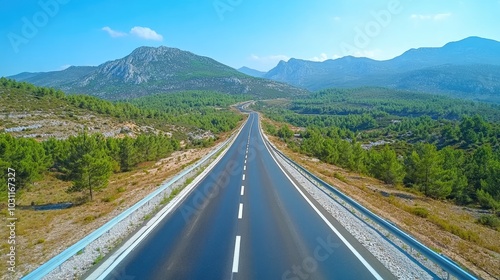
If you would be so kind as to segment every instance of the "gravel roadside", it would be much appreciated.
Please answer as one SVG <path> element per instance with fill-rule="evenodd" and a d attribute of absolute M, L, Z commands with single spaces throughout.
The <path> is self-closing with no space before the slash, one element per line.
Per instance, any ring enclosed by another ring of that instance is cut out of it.
<path fill-rule="evenodd" d="M 399 279 L 433 279 L 437 278 L 446 279 L 448 275 L 440 267 L 429 261 L 415 250 L 411 250 L 405 243 L 393 236 L 385 230 L 361 214 L 352 209 L 341 199 L 329 191 L 313 183 L 314 182 L 300 172 L 279 154 L 270 149 L 284 169 L 326 210 L 372 254 L 392 273 Z"/>

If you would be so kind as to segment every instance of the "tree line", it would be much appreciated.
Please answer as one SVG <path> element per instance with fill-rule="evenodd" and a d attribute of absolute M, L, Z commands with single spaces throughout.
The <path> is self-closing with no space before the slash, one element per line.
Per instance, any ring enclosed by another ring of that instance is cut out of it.
<path fill-rule="evenodd" d="M 450 199 L 461 205 L 479 204 L 483 207 L 496 210 L 500 210 L 500 125 L 497 117 L 500 111 L 498 106 L 458 100 L 426 94 L 417 94 L 405 92 L 397 92 L 376 88 L 350 89 L 334 89 L 316 93 L 307 98 L 293 99 L 286 103 L 275 103 L 257 102 L 255 108 L 261 111 L 272 120 L 303 128 L 300 138 L 294 138 L 290 130 L 286 125 L 278 129 L 268 125 L 264 126 L 269 133 L 276 135 L 285 140 L 292 149 L 318 158 L 323 161 L 378 178 L 389 184 L 401 184 L 418 190 L 430 197 L 441 199 Z M 363 148 L 362 143 L 385 141 L 386 145 L 373 145 L 369 148 Z"/>
<path fill-rule="evenodd" d="M 64 140 L 51 138 L 40 143 L 32 139 L 15 138 L 8 134 L 0 132 L 0 168 L 4 170 L 10 167 L 16 170 L 17 187 L 23 188 L 32 182 L 42 179 L 44 173 L 50 170 L 61 173 L 65 179 L 74 182 L 70 191 L 86 191 L 91 198 L 95 190 L 106 186 L 110 175 L 114 172 L 124 172 L 132 169 L 140 162 L 151 161 L 168 156 L 172 152 L 180 149 L 179 139 L 185 135 L 175 135 L 174 139 L 161 134 L 141 134 L 135 138 L 127 137 L 121 139 L 107 138 L 100 134 L 89 134 L 85 132 Z M 214 92 L 192 92 L 163 95 L 157 95 L 147 99 L 112 102 L 85 95 L 67 95 L 59 90 L 37 86 L 0 77 L 0 94 L 19 96 L 24 95 L 48 102 L 57 101 L 71 110 L 79 108 L 123 120 L 133 121 L 138 124 L 150 125 L 158 129 L 171 130 L 173 124 L 183 126 L 188 131 L 209 130 L 216 134 L 234 129 L 243 116 L 227 108 L 229 104 L 237 103 L 247 97 L 241 96 L 236 97 Z M 190 145 L 209 145 L 213 140 L 201 140 L 193 139 Z M 6 173 L 2 172 L 1 178 L 5 179 Z"/>
<path fill-rule="evenodd" d="M 471 115 L 480 114 L 489 121 L 500 122 L 500 105 L 488 104 L 452 98 L 440 95 L 434 95 L 426 93 L 418 93 L 407 91 L 374 87 L 363 87 L 365 88 L 347 89 L 328 89 L 314 93 L 306 98 L 296 99 L 292 100 L 288 108 L 292 111 L 301 114 L 342 115 L 357 115 L 367 113 L 374 116 L 382 114 L 403 117 L 411 117 L 428 116 L 434 119 L 439 119 L 458 120 L 464 115 Z"/>
<path fill-rule="evenodd" d="M 268 132 L 284 139 L 292 149 L 317 158 L 325 162 L 375 177 L 389 184 L 402 184 L 420 191 L 427 196 L 439 199 L 451 199 L 462 205 L 474 203 L 478 203 L 483 207 L 495 210 L 500 210 L 500 153 L 498 149 L 494 150 L 488 143 L 469 152 L 448 146 L 440 150 L 433 144 L 420 143 L 407 147 L 404 152 L 398 153 L 393 145 L 386 145 L 366 150 L 354 138 L 346 139 L 340 129 L 310 127 L 301 133 L 302 141 L 293 141 L 291 130 L 286 126 L 276 129 L 271 129 L 266 125 Z"/>
<path fill-rule="evenodd" d="M 93 192 L 107 186 L 108 180 L 112 173 L 123 172 L 131 170 L 140 162 L 151 161 L 166 157 L 173 152 L 180 149 L 179 141 L 163 135 L 150 135 L 142 134 L 135 138 L 127 137 L 121 139 L 113 138 L 106 138 L 100 134 L 90 134 L 84 132 L 76 136 L 72 136 L 65 140 L 59 140 L 51 138 L 43 142 L 38 142 L 32 139 L 17 138 L 5 133 L 0 133 L 0 167 L 3 171 L 10 167 L 16 170 L 17 187 L 22 188 L 33 182 L 42 178 L 44 173 L 49 171 L 60 172 L 65 179 L 74 182 L 68 191 L 86 191 L 91 199 L 93 198 Z M 5 180 L 6 172 L 0 175 Z"/>
<path fill-rule="evenodd" d="M 232 95 L 208 91 L 191 91 L 163 94 L 159 94 L 128 100 L 122 100 L 114 102 L 101 99 L 93 96 L 76 94 L 68 95 L 61 91 L 52 88 L 38 87 L 25 82 L 19 82 L 1 77 L 0 82 L 0 88 L 10 91 L 14 89 L 19 90 L 15 93 L 30 94 L 39 98 L 56 98 L 65 101 L 78 108 L 85 109 L 108 116 L 114 117 L 121 121 L 128 120 L 140 124 L 153 126 L 159 129 L 163 128 L 168 129 L 172 124 L 190 128 L 209 130 L 216 134 L 222 132 L 227 132 L 236 126 L 238 122 L 242 120 L 242 116 L 228 109 L 229 105 L 250 99 L 247 95 Z"/>

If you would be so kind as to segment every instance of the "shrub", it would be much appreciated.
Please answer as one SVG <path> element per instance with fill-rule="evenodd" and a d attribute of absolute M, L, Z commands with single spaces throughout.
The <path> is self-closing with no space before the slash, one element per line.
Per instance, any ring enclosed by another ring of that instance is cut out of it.
<path fill-rule="evenodd" d="M 341 174 L 337 172 L 334 172 L 333 175 L 333 177 L 345 183 L 347 183 L 347 179 Z"/>
<path fill-rule="evenodd" d="M 410 209 L 410 212 L 415 215 L 423 218 L 427 218 L 429 216 L 429 212 L 426 208 L 422 207 L 414 207 Z"/>
<path fill-rule="evenodd" d="M 495 199 L 491 196 L 492 195 L 481 189 L 479 190 L 477 190 L 476 194 L 480 205 L 484 208 L 487 209 L 493 209 L 493 211 L 496 211 L 500 209 L 500 202 L 495 200 Z"/>
<path fill-rule="evenodd" d="M 109 195 L 111 196 L 104 197 L 102 200 L 102 202 L 111 202 L 115 200 L 117 198 L 113 195 Z"/>
<path fill-rule="evenodd" d="M 105 257 L 100 253 L 93 262 L 92 264 L 95 265 L 102 261 L 102 259 Z"/>
<path fill-rule="evenodd" d="M 498 230 L 500 227 L 500 219 L 497 217 L 493 215 L 482 215 L 477 221 L 478 223 L 492 228 L 496 230 Z"/>
<path fill-rule="evenodd" d="M 45 239 L 41 238 L 39 239 L 36 241 L 35 240 L 35 245 L 44 243 L 45 241 Z"/>
<path fill-rule="evenodd" d="M 86 223 L 89 223 L 95 220 L 95 216 L 91 215 L 90 216 L 86 216 L 83 221 Z"/>

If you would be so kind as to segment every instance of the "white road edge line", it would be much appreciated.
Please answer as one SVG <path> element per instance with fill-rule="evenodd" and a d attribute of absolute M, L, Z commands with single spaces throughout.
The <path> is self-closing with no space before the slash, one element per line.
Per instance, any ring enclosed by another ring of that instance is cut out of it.
<path fill-rule="evenodd" d="M 201 174 L 200 174 L 187 186 L 169 203 L 161 210 L 138 231 L 121 246 L 119 247 L 117 251 L 113 254 L 88 276 L 87 279 L 103 279 L 131 252 L 163 219 L 167 215 L 172 211 L 176 209 L 177 205 L 183 201 L 185 197 L 191 193 L 191 192 L 206 175 L 213 169 L 229 150 L 240 134 L 246 124 L 246 122 L 239 130 L 233 140 L 228 143 L 227 147 L 223 149 L 222 153 L 211 163 L 207 166 Z"/>
<path fill-rule="evenodd" d="M 245 190 L 244 185 L 242 185 L 241 188 L 241 196 L 245 195 L 244 194 L 244 188 Z"/>
<path fill-rule="evenodd" d="M 342 235 L 330 222 L 317 208 L 305 195 L 283 169 L 269 149 L 266 144 L 265 146 L 266 148 L 277 165 L 283 173 L 297 190 L 309 204 L 323 220 L 339 238 L 358 259 L 370 272 L 376 279 L 384 280 L 377 272 L 357 251 Z M 265 141 L 263 137 L 261 130 L 260 135 L 263 141 Z"/>
<path fill-rule="evenodd" d="M 241 240 L 241 236 L 236 236 L 235 247 L 233 259 L 233 263 L 232 270 L 233 273 L 237 273 L 238 271 L 239 263 L 240 245 Z"/>
<path fill-rule="evenodd" d="M 246 171 L 246 164 L 244 167 L 244 171 Z"/>
<path fill-rule="evenodd" d="M 239 204 L 238 219 L 242 219 L 243 209 L 243 203 L 241 203 Z"/>
<path fill-rule="evenodd" d="M 245 174 L 243 174 L 242 179 L 243 180 L 245 180 Z"/>

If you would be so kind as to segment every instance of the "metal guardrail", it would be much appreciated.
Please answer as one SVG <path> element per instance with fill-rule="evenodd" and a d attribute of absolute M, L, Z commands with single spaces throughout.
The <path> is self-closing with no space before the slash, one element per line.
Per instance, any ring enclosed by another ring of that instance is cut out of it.
<path fill-rule="evenodd" d="M 369 210 L 346 195 L 336 188 L 330 185 L 285 155 L 279 150 L 267 139 L 266 140 L 269 145 L 277 153 L 296 168 L 306 174 L 346 202 L 355 209 L 364 215 L 407 244 L 427 258 L 440 266 L 443 270 L 459 279 L 478 279 L 478 278 L 460 267 L 460 266 L 444 255 L 436 253 L 436 252 L 424 245 L 408 234 L 398 228 L 390 222 L 380 217 Z"/>
<path fill-rule="evenodd" d="M 126 210 L 115 217 L 99 228 L 68 248 L 22 278 L 24 280 L 41 279 L 57 268 L 73 256 L 76 255 L 83 250 L 94 241 L 110 230 L 119 223 L 124 220 L 137 210 L 146 204 L 156 196 L 164 191 L 173 184 L 206 162 L 207 160 L 220 151 L 238 135 L 244 125 L 243 123 L 238 132 L 222 143 L 207 155 L 192 166 L 183 171 L 141 200 Z"/>

